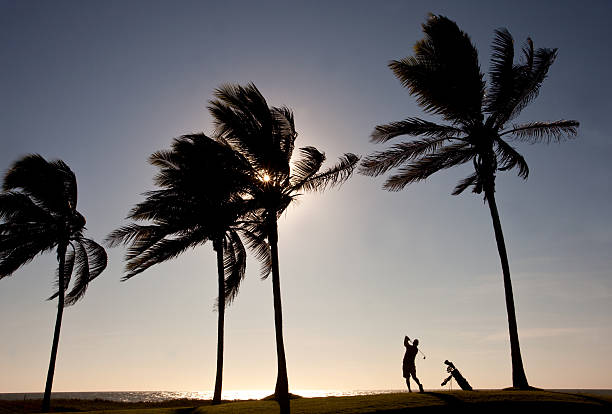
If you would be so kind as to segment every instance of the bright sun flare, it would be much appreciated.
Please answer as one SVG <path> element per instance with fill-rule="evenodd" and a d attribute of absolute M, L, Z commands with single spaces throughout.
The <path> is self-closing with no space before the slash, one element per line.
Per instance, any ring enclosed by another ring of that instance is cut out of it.
<path fill-rule="evenodd" d="M 270 176 L 267 174 L 266 173 L 263 177 L 263 181 L 265 182 L 269 182 L 270 180 Z"/>

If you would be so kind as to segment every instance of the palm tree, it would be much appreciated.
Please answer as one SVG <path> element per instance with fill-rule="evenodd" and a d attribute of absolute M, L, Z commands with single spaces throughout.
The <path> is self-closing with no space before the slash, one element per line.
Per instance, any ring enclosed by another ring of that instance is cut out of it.
<path fill-rule="evenodd" d="M 129 220 L 152 222 L 149 224 L 129 224 L 111 233 L 106 240 L 110 248 L 122 243 L 130 245 L 126 255 L 126 274 L 122 280 L 127 280 L 154 265 L 176 257 L 185 251 L 211 241 L 217 256 L 218 282 L 218 335 L 216 379 L 213 403 L 221 403 L 225 308 L 236 296 L 246 268 L 246 251 L 238 233 L 246 238 L 247 242 L 264 264 L 263 272 L 267 272 L 268 250 L 263 238 L 254 232 L 239 228 L 238 218 L 244 213 L 244 202 L 240 194 L 248 182 L 242 170 L 243 160 L 227 144 L 212 139 L 201 133 L 183 136 L 173 140 L 172 149 L 153 153 L 148 161 L 160 170 L 154 181 L 161 189 L 146 193 L 146 200 L 135 206 L 128 215 Z"/>
<path fill-rule="evenodd" d="M 83 236 L 85 218 L 76 210 L 77 202 L 77 188 L 76 177 L 67 164 L 60 160 L 48 162 L 41 155 L 33 154 L 24 157 L 13 164 L 4 177 L 3 192 L 0 197 L 0 278 L 12 275 L 15 271 L 41 253 L 55 250 L 59 264 L 56 276 L 57 291 L 48 299 L 58 298 L 58 307 L 50 360 L 42 408 L 42 412 L 48 412 L 64 307 L 72 305 L 84 296 L 89 283 L 103 271 L 108 263 L 105 250 L 94 241 Z M 74 272 L 75 279 L 70 290 L 70 284 Z"/>
<path fill-rule="evenodd" d="M 519 63 L 514 63 L 514 46 L 512 36 L 505 28 L 495 31 L 490 71 L 490 81 L 488 89 L 479 68 L 477 51 L 466 34 L 454 22 L 443 16 L 431 15 L 423 27 L 425 37 L 414 46 L 415 55 L 389 64 L 390 68 L 426 112 L 440 116 L 449 124 L 440 124 L 413 117 L 397 122 L 377 126 L 371 136 L 373 142 L 383 143 L 403 134 L 421 138 L 400 143 L 365 158 L 360 168 L 361 173 L 375 177 L 399 166 L 399 171 L 385 180 L 384 189 L 398 191 L 411 183 L 423 180 L 438 171 L 468 162 L 474 164 L 474 173 L 459 182 L 452 195 L 457 195 L 470 187 L 478 194 L 484 192 L 484 198 L 489 207 L 502 266 L 511 348 L 513 387 L 529 388 L 522 363 L 507 254 L 495 198 L 495 177 L 497 172 L 517 168 L 519 176 L 526 179 L 529 171 L 526 161 L 507 141 L 533 143 L 559 141 L 577 133 L 578 121 L 570 120 L 509 124 L 538 94 L 541 85 L 557 54 L 557 49 L 534 49 L 531 39 L 526 40 Z"/>
<path fill-rule="evenodd" d="M 267 238 L 270 248 L 278 371 L 275 389 L 275 396 L 283 413 L 289 412 L 289 400 L 288 381 L 283 336 L 279 265 L 277 220 L 285 209 L 303 192 L 312 191 L 322 191 L 326 188 L 341 184 L 349 178 L 360 158 L 347 152 L 336 165 L 320 172 L 326 156 L 313 147 L 299 148 L 299 158 L 292 162 L 294 143 L 297 136 L 292 111 L 286 107 L 269 107 L 265 99 L 253 83 L 244 86 L 227 84 L 222 86 L 215 91 L 216 99 L 211 101 L 209 109 L 216 125 L 216 136 L 226 141 L 247 160 L 251 170 L 252 184 L 246 201 L 254 214 L 252 224 L 245 226 L 250 229 L 259 229 Z"/>

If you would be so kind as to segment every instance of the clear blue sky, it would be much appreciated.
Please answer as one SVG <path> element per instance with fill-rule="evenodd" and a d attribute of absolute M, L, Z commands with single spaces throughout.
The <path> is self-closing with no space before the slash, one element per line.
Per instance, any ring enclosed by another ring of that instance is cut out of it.
<path fill-rule="evenodd" d="M 524 363 L 531 385 L 548 388 L 612 388 L 612 190 L 612 146 L 609 135 L 612 48 L 612 7 L 608 1 L 385 1 L 223 2 L 201 1 L 0 1 L 0 169 L 5 170 L 16 158 L 31 152 L 65 160 L 78 175 L 79 209 L 87 219 L 88 234 L 99 241 L 120 224 L 130 208 L 151 188 L 154 169 L 145 162 L 151 152 L 168 147 L 173 137 L 196 131 L 213 131 L 206 105 L 216 87 L 225 82 L 254 82 L 273 105 L 289 105 L 295 112 L 299 146 L 313 145 L 326 152 L 331 161 L 348 150 L 363 156 L 379 148 L 367 139 L 375 125 L 414 116 L 426 117 L 387 67 L 388 60 L 410 56 L 428 12 L 447 15 L 469 34 L 480 52 L 481 68 L 486 74 L 494 29 L 507 26 L 519 46 L 530 35 L 537 47 L 557 47 L 560 51 L 537 100 L 523 112 L 521 120 L 578 119 L 581 123 L 577 139 L 560 145 L 519 146 L 532 170 L 527 182 L 511 174 L 499 175 L 497 197 L 509 252 Z M 403 335 L 418 337 L 428 358 L 417 365 L 425 388 L 436 388 L 445 375 L 443 359 L 452 359 L 476 388 L 506 387 L 511 384 L 509 348 L 501 272 L 488 210 L 480 197 L 467 193 L 456 198 L 449 194 L 466 171 L 459 167 L 393 194 L 381 190 L 382 179 L 356 176 L 338 191 L 305 196 L 280 221 L 280 259 L 289 379 L 292 389 L 402 389 L 401 365 Z M 65 313 L 54 387 L 56 391 L 117 390 L 210 390 L 214 381 L 217 314 L 213 310 L 216 289 L 215 260 L 211 246 L 207 245 L 121 284 L 123 249 L 111 249 L 108 269 L 91 286 L 85 298 Z M 51 293 L 55 256 L 42 256 L 0 283 L 0 392 L 42 391 L 48 363 L 56 303 L 43 301 Z M 271 282 L 259 280 L 257 263 L 251 261 L 241 293 L 227 313 L 224 389 L 273 389 L 276 375 Z"/>

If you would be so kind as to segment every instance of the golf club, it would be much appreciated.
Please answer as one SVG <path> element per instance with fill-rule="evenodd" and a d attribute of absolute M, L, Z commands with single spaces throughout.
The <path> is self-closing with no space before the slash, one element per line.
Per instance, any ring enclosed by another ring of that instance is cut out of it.
<path fill-rule="evenodd" d="M 425 358 L 426 360 L 426 357 L 424 353 L 418 348 L 417 347 L 418 353 L 419 351 L 422 355 L 424 360 Z M 406 337 L 408 341 L 408 343 L 412 343 L 411 342 L 410 338 Z"/>

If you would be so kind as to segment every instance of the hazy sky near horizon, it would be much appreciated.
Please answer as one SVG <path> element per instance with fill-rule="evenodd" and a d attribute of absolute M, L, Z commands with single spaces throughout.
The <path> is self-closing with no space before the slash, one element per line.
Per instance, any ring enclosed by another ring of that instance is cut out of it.
<path fill-rule="evenodd" d="M 518 47 L 531 35 L 536 47 L 557 47 L 560 51 L 537 100 L 524 110 L 520 120 L 578 119 L 581 123 L 577 138 L 559 145 L 518 145 L 531 168 L 527 182 L 510 173 L 498 174 L 497 197 L 510 258 L 524 366 L 531 385 L 544 388 L 612 388 L 612 145 L 606 123 L 611 117 L 612 5 L 606 1 L 283 1 L 0 1 L 0 168 L 3 172 L 18 158 L 31 152 L 65 160 L 77 174 L 80 212 L 87 218 L 88 235 L 99 241 L 123 222 L 128 210 L 152 187 L 154 168 L 147 164 L 148 156 L 181 134 L 213 130 L 206 106 L 215 88 L 226 82 L 254 82 L 272 105 L 286 105 L 294 109 L 299 146 L 312 145 L 326 152 L 330 164 L 345 151 L 365 155 L 384 147 L 368 142 L 375 125 L 414 116 L 436 119 L 423 113 L 387 67 L 388 61 L 409 56 L 429 12 L 448 16 L 470 35 L 480 54 L 481 69 L 486 75 L 495 28 L 508 27 Z M 419 338 L 427 359 L 417 361 L 418 372 L 425 388 L 437 388 L 446 374 L 443 360 L 452 360 L 476 389 L 511 386 L 510 357 L 501 271 L 488 209 L 480 197 L 468 192 L 455 198 L 449 193 L 470 168 L 463 167 L 443 172 L 394 194 L 381 190 L 383 180 L 356 175 L 339 190 L 305 196 L 280 219 L 279 249 L 286 349 L 291 389 L 402 389 L 403 335 Z M 109 249 L 109 268 L 90 285 L 84 300 L 65 311 L 53 391 L 128 390 L 212 390 L 214 383 L 216 348 L 216 270 L 213 249 L 209 244 L 121 283 L 123 248 Z M 56 263 L 54 254 L 46 254 L 0 282 L 0 392 L 32 392 L 44 390 L 57 303 L 48 302 Z M 224 390 L 274 389 L 276 371 L 271 280 L 260 281 L 257 262 L 250 261 L 240 295 L 226 313 Z"/>

